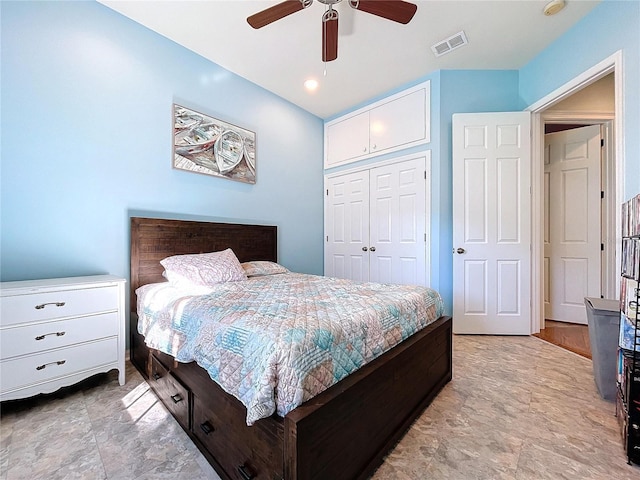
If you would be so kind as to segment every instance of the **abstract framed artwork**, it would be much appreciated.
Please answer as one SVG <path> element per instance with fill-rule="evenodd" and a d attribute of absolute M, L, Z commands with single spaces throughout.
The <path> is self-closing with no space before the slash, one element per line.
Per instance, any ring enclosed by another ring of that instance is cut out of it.
<path fill-rule="evenodd" d="M 173 106 L 173 168 L 220 177 L 252 184 L 256 184 L 256 136 L 253 132 L 174 103 Z"/>

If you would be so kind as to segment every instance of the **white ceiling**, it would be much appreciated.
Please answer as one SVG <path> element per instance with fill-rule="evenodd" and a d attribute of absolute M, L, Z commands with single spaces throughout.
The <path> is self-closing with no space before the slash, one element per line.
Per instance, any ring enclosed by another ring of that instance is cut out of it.
<path fill-rule="evenodd" d="M 346 0 L 338 4 L 340 34 L 337 60 L 324 64 L 321 60 L 321 18 L 326 6 L 316 1 L 308 8 L 257 30 L 250 27 L 246 21 L 247 17 L 280 2 L 247 0 L 182 1 L 174 0 L 98 0 L 103 4 L 237 74 L 322 118 L 327 118 L 441 69 L 520 69 L 598 4 L 599 0 L 567 0 L 565 8 L 554 16 L 544 16 L 543 9 L 549 0 L 417 0 L 417 14 L 407 26 L 351 9 Z M 431 51 L 431 46 L 462 30 L 470 43 L 437 59 Z M 308 93 L 302 84 L 309 78 L 316 78 L 321 84 L 315 93 Z"/>

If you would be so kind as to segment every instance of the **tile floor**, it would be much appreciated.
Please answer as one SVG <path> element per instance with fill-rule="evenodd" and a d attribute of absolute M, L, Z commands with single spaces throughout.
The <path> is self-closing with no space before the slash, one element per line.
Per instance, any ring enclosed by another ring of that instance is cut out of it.
<path fill-rule="evenodd" d="M 591 361 L 533 337 L 455 336 L 454 341 L 454 377 L 398 444 L 375 474 L 372 480 L 399 479 L 580 479 L 640 479 L 640 467 L 627 465 L 612 404 L 599 398 L 593 379 Z M 156 479 L 194 480 L 219 478 L 153 394 L 134 368 L 128 365 L 126 386 L 119 387 L 115 372 L 94 377 L 78 386 L 49 396 L 2 404 L 0 422 L 0 480 L 115 479 L 129 480 Z"/>

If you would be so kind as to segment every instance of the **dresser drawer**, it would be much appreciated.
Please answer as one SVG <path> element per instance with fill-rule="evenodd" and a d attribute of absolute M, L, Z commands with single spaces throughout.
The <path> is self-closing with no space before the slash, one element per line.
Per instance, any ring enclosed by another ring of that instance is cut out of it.
<path fill-rule="evenodd" d="M 115 311 L 119 308 L 118 286 L 108 286 L 97 288 L 89 288 L 48 292 L 38 292 L 29 294 L 10 296 L 5 296 L 0 299 L 0 321 L 2 326 L 14 325 L 24 323 L 110 311 Z"/>
<path fill-rule="evenodd" d="M 224 408 L 220 411 L 210 402 L 193 394 L 193 425 L 192 432 L 224 469 L 229 477 L 233 479 L 244 480 L 249 478 L 259 480 L 272 480 L 272 472 L 283 472 L 282 452 L 272 446 L 278 441 L 257 425 L 250 427 L 245 424 L 241 425 L 230 425 L 230 419 L 239 417 L 232 417 L 225 415 Z"/>
<path fill-rule="evenodd" d="M 102 340 L 54 350 L 32 355 L 6 360 L 0 362 L 0 389 L 3 393 L 26 385 L 45 382 L 54 378 L 71 374 L 103 365 L 116 362 L 118 358 L 117 338 L 109 338 Z"/>
<path fill-rule="evenodd" d="M 4 359 L 20 355 L 25 355 L 84 342 L 118 335 L 119 317 L 117 312 L 60 320 L 49 322 L 31 324 L 2 329 L 0 337 L 0 356 Z"/>
<path fill-rule="evenodd" d="M 189 391 L 153 356 L 151 356 L 151 370 L 149 380 L 150 385 L 167 408 L 184 428 L 188 430 L 190 426 L 189 405 Z"/>

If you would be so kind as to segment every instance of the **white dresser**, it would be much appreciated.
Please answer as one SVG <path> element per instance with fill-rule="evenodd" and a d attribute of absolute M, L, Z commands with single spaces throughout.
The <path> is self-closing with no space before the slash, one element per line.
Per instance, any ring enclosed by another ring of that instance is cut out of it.
<path fill-rule="evenodd" d="M 125 279 L 108 275 L 90 276 L 0 283 L 0 400 L 20 399 L 42 393 L 49 393 L 98 373 L 118 369 L 120 386 L 125 384 Z"/>

